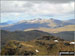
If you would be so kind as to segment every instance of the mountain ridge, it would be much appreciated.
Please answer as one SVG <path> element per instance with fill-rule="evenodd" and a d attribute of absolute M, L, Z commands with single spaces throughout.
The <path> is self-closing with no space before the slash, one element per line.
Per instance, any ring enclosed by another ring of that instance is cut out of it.
<path fill-rule="evenodd" d="M 63 27 L 67 25 L 75 25 L 74 23 L 61 21 L 62 20 L 50 19 L 44 19 L 46 20 L 42 19 L 36 19 L 38 20 L 34 20 L 22 21 L 24 22 L 21 21 L 17 23 L 8 25 L 6 26 L 2 26 L 1 29 L 4 30 L 16 31 L 17 30 L 23 30 L 33 28 L 38 28 L 42 27 L 49 28 L 54 28 Z"/>

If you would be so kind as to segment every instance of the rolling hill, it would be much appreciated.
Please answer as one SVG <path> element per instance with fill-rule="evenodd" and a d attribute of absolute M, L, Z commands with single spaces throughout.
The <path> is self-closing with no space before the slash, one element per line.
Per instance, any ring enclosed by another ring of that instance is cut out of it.
<path fill-rule="evenodd" d="M 56 28 L 52 29 L 48 28 L 37 28 L 37 30 L 39 30 L 51 33 L 55 33 L 67 31 L 75 31 L 75 25 L 67 25 L 67 26 Z M 34 27 L 34 29 L 35 29 L 35 28 Z M 27 30 L 28 30 L 28 29 L 27 28 Z M 33 29 L 32 28 L 32 30 L 33 30 Z"/>
<path fill-rule="evenodd" d="M 11 32 L 3 30 L 1 30 L 1 44 L 4 45 L 7 41 L 12 40 L 24 41 L 28 41 L 39 38 L 46 35 L 50 36 L 52 34 L 45 32 L 36 30 L 30 31 L 25 31 L 27 32 L 21 31 L 17 31 Z"/>
<path fill-rule="evenodd" d="M 3 30 L 1 30 L 1 43 L 3 47 L 5 45 L 7 41 L 12 40 L 24 41 L 28 41 L 39 38 L 43 36 L 52 36 L 53 35 L 59 37 L 57 38 L 62 38 L 62 39 L 70 41 L 74 40 L 74 32 L 69 31 L 71 32 L 67 32 L 55 33 L 56 34 L 52 33 L 51 34 L 49 33 L 37 30 L 25 31 L 16 31 L 12 32 Z M 62 37 L 62 35 L 63 35 L 63 36 Z"/>
<path fill-rule="evenodd" d="M 69 25 L 67 26 L 61 27 L 53 29 L 45 28 L 40 28 L 36 29 L 38 28 L 34 29 L 36 28 L 32 29 L 27 29 L 23 31 L 26 31 L 35 30 L 39 30 L 50 33 L 56 36 L 69 41 L 75 40 L 74 39 L 75 32 L 74 34 L 75 30 L 75 25 Z"/>
<path fill-rule="evenodd" d="M 60 30 L 60 32 L 58 32 L 59 30 L 54 32 L 53 30 L 46 29 L 42 29 L 41 27 L 41 31 L 44 31 L 49 33 L 53 35 L 61 38 L 65 40 L 71 41 L 74 40 L 75 30 L 74 32 L 75 28 L 74 30 L 72 29 L 73 30 L 69 29 L 68 31 L 66 30 L 62 30 L 64 31 Z M 35 30 L 33 29 L 26 29 L 28 30 L 24 30 L 26 31 Z"/>

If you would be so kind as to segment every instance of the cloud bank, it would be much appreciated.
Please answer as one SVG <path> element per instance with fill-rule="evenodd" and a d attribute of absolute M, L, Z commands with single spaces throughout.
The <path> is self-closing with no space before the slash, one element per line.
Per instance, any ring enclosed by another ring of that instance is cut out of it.
<path fill-rule="evenodd" d="M 20 17 L 20 13 L 23 13 L 25 15 L 45 15 L 43 16 L 47 15 L 46 16 L 50 15 L 55 16 L 69 16 L 74 15 L 74 2 L 75 4 L 74 0 L 1 0 L 0 2 L 1 6 L 0 10 L 1 10 L 2 15 L 6 13 L 10 13 L 8 14 L 13 13 L 16 15 L 19 15 Z"/>

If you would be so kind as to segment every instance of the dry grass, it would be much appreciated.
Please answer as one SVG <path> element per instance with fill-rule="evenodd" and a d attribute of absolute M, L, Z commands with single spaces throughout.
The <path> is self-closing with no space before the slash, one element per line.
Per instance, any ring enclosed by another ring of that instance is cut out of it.
<path fill-rule="evenodd" d="M 36 55 L 58 55 L 59 54 L 59 51 L 75 51 L 74 49 L 74 45 L 64 45 L 64 43 L 69 43 L 69 41 L 66 41 L 64 42 L 64 41 L 60 41 L 57 43 L 54 42 L 54 41 L 51 40 L 51 41 L 47 40 L 45 42 L 44 40 L 33 40 L 33 41 L 27 41 L 27 42 L 19 41 L 19 42 L 17 41 L 18 42 L 10 41 L 6 46 L 5 48 L 3 48 L 3 50 L 2 50 L 2 54 L 5 54 L 9 49 L 16 49 L 16 52 L 15 55 L 19 55 L 19 54 L 23 55 L 25 51 L 30 51 L 36 53 Z M 44 45 L 40 44 L 39 43 L 37 44 L 37 41 L 42 43 L 45 43 Z M 38 53 L 35 51 L 36 49 L 40 51 Z M 15 48 L 14 46 L 16 46 Z M 21 46 L 19 47 L 19 46 Z M 53 46 L 52 45 L 53 45 Z M 52 46 L 52 47 L 51 47 Z"/>
<path fill-rule="evenodd" d="M 40 28 L 37 30 L 40 30 L 51 33 L 55 33 L 67 31 L 75 31 L 75 25 L 70 25 L 66 26 L 53 29 L 45 28 Z"/>

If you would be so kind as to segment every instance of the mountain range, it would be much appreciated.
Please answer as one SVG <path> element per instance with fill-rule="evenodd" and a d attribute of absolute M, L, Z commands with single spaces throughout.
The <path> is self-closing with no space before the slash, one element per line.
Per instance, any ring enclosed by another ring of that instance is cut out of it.
<path fill-rule="evenodd" d="M 22 30 L 34 28 L 48 28 L 52 29 L 62 27 L 69 25 L 75 25 L 74 20 L 75 22 L 75 19 L 68 20 L 64 21 L 53 19 L 35 19 L 33 20 L 25 20 L 17 22 L 18 23 L 11 24 L 0 26 L 2 30 L 16 31 L 19 30 L 19 31 Z"/>

